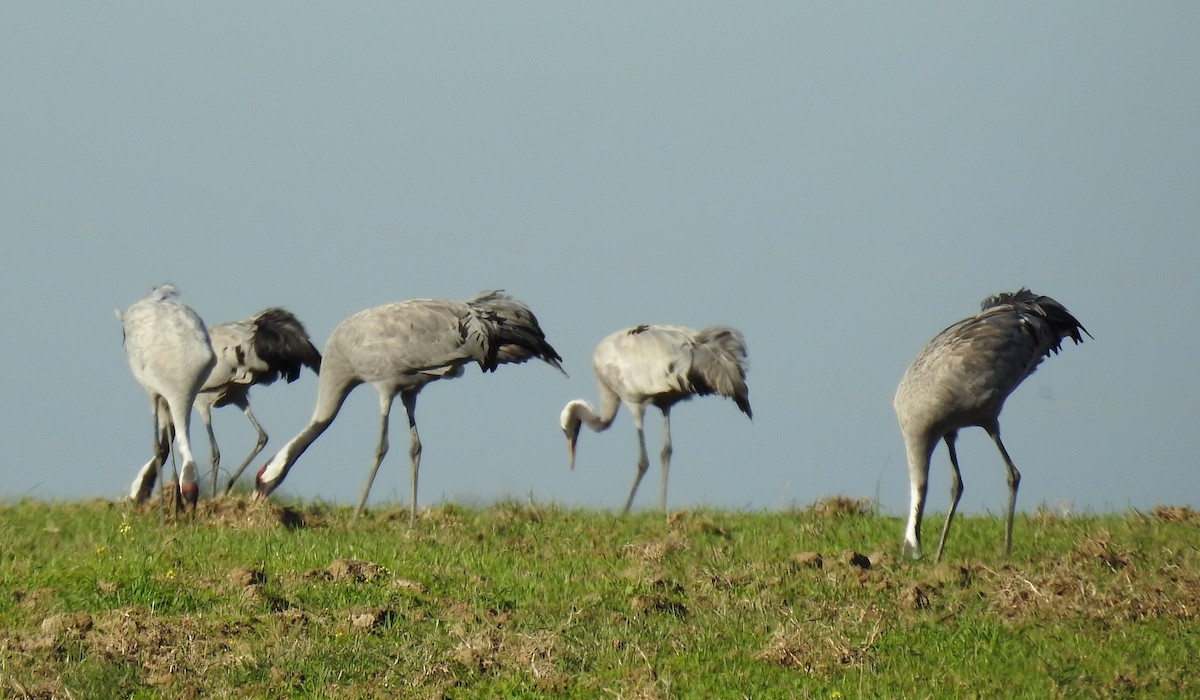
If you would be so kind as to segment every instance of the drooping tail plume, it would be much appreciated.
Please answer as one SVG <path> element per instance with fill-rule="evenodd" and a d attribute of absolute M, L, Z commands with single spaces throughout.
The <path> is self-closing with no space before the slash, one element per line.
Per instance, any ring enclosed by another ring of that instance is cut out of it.
<path fill-rule="evenodd" d="M 715 393 L 732 399 L 743 413 L 752 418 L 752 411 L 748 398 L 748 389 L 746 377 L 748 367 L 746 346 L 742 334 L 736 329 L 724 325 L 703 329 L 696 334 L 696 341 L 704 355 L 693 367 L 692 374 L 689 378 L 700 393 Z"/>
<path fill-rule="evenodd" d="M 566 374 L 560 364 L 562 359 L 554 348 L 548 343 L 535 315 L 525 304 L 498 291 L 482 292 L 466 302 L 468 306 L 483 318 L 489 322 L 491 341 L 491 362 L 484 366 L 484 370 L 494 370 L 498 364 L 511 363 L 522 363 L 533 357 L 540 359 Z"/>
<path fill-rule="evenodd" d="M 289 383 L 296 381 L 305 365 L 319 374 L 321 362 L 321 354 L 312 343 L 302 323 L 290 312 L 278 306 L 261 311 L 254 319 L 254 352 Z"/>
<path fill-rule="evenodd" d="M 1008 306 L 1021 313 L 1035 314 L 1045 320 L 1054 336 L 1048 350 L 1057 354 L 1061 348 L 1061 339 L 1069 337 L 1077 344 L 1083 342 L 1081 332 L 1091 338 L 1090 334 L 1074 316 L 1060 303 L 1048 296 L 1038 295 L 1027 288 L 1021 288 L 1017 292 L 1001 293 L 988 297 L 980 304 L 983 311 L 1002 306 Z"/>

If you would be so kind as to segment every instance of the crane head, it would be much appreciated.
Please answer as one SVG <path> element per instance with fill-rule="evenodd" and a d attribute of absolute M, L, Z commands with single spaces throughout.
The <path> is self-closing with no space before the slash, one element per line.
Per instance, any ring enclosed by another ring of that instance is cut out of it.
<path fill-rule="evenodd" d="M 566 437 L 568 449 L 569 463 L 570 468 L 574 470 L 575 462 L 575 453 L 576 445 L 582 424 L 582 420 L 576 412 L 576 405 L 582 402 L 572 401 L 563 410 L 560 416 L 560 425 Z"/>
<path fill-rule="evenodd" d="M 251 502 L 258 503 L 266 501 L 268 497 L 275 489 L 282 480 L 283 474 L 278 475 L 273 478 L 267 478 L 266 473 L 273 462 L 269 462 L 258 471 L 255 481 L 255 490 L 251 497 Z"/>

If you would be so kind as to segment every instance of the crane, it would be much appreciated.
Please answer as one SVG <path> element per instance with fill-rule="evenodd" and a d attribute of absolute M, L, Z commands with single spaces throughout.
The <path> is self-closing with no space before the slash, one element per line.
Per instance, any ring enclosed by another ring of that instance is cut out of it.
<path fill-rule="evenodd" d="M 746 381 L 747 353 L 742 333 L 732 327 L 719 326 L 698 330 L 679 326 L 643 324 L 614 332 L 599 342 L 593 354 L 593 364 L 600 395 L 600 413 L 596 414 L 589 403 L 580 399 L 570 401 L 560 414 L 560 425 L 567 439 L 570 466 L 574 469 L 576 444 L 583 423 L 596 432 L 604 431 L 612 425 L 621 402 L 627 405 L 632 415 L 639 448 L 637 472 L 623 511 L 628 514 L 639 485 L 648 468 L 643 422 L 646 406 L 656 406 L 663 414 L 663 446 L 661 456 L 660 508 L 665 511 L 667 486 L 671 455 L 670 412 L 675 403 L 697 396 L 716 394 L 732 399 L 741 411 L 752 418 Z"/>
<path fill-rule="evenodd" d="M 185 502 L 194 510 L 199 496 L 195 477 L 196 467 L 189 440 L 190 417 L 194 401 L 216 360 L 205 325 L 197 313 L 177 299 L 178 291 L 173 285 L 166 283 L 155 287 L 150 294 L 116 315 L 122 324 L 126 354 L 133 374 L 150 399 L 154 425 L 153 455 L 131 484 L 130 498 L 139 504 L 148 499 L 174 441 L 182 466 L 176 503 L 177 509 Z"/>
<path fill-rule="evenodd" d="M 362 513 L 377 471 L 388 450 L 389 413 L 398 393 L 407 413 L 410 437 L 411 483 L 410 525 L 415 521 L 418 476 L 422 449 L 415 418 L 416 398 L 429 382 L 462 376 L 465 365 L 476 362 L 483 372 L 495 371 L 500 364 L 523 362 L 536 357 L 562 372 L 561 357 L 548 342 L 532 311 L 523 303 L 498 291 L 487 291 L 464 302 L 418 298 L 367 309 L 350 316 L 334 329 L 325 347 L 315 409 L 310 423 L 278 451 L 258 473 L 255 499 L 262 500 L 278 487 L 299 457 L 330 426 L 349 392 L 361 383 L 371 384 L 380 395 L 381 427 L 375 458 L 354 517 Z"/>
<path fill-rule="evenodd" d="M 1015 292 L 992 295 L 983 300 L 980 313 L 955 323 L 934 337 L 918 354 L 900 381 L 893 404 L 903 434 L 910 478 L 911 503 L 904 536 L 903 555 L 915 558 L 922 557 L 920 532 L 931 455 L 939 440 L 946 442 L 952 467 L 951 505 L 942 530 L 936 557 L 940 560 L 962 491 L 962 482 L 955 446 L 959 429 L 971 426 L 981 426 L 994 441 L 1008 470 L 1008 498 L 1005 526 L 1005 553 L 1011 553 L 1013 520 L 1020 475 L 1000 438 L 999 415 L 1008 396 L 1052 353 L 1058 354 L 1063 339 L 1069 337 L 1077 344 L 1082 342 L 1081 332 L 1092 337 L 1074 316 L 1058 301 L 1023 288 Z"/>
<path fill-rule="evenodd" d="M 217 493 L 217 478 L 220 462 L 220 450 L 213 430 L 211 416 L 212 409 L 232 404 L 241 409 L 257 433 L 257 443 L 228 481 L 225 492 L 230 490 L 245 469 L 267 444 L 268 436 L 250 408 L 249 393 L 251 386 L 270 384 L 282 376 L 289 384 L 296 380 L 305 366 L 319 374 L 321 357 L 302 324 L 290 311 L 274 306 L 245 319 L 213 326 L 207 329 L 217 360 L 194 403 L 206 428 L 211 448 L 213 494 Z"/>

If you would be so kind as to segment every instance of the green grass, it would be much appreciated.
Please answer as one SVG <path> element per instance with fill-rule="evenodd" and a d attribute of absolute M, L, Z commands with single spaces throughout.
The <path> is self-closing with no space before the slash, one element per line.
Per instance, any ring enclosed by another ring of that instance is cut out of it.
<path fill-rule="evenodd" d="M 411 530 L 403 509 L 376 509 L 355 524 L 348 509 L 313 503 L 258 507 L 233 499 L 203 504 L 195 521 L 162 523 L 159 513 L 106 502 L 0 503 L 0 697 L 570 697 L 674 698 L 759 697 L 1180 697 L 1199 693 L 1200 516 L 1187 509 L 1064 517 L 1041 513 L 1017 518 L 1013 558 L 1002 556 L 1002 523 L 992 516 L 964 517 L 957 523 L 942 564 L 897 560 L 902 521 L 839 498 L 796 511 L 643 513 L 631 517 L 509 501 L 482 509 L 446 505 L 425 510 Z M 925 536 L 936 538 L 936 514 Z"/>

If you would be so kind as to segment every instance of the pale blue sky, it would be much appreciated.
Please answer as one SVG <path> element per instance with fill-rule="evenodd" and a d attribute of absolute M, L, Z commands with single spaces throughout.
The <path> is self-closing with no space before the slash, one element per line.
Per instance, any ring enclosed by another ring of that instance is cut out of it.
<path fill-rule="evenodd" d="M 670 505 L 776 509 L 838 494 L 877 497 L 888 513 L 906 510 L 909 484 L 891 401 L 898 378 L 923 344 L 990 294 L 1026 285 L 1065 304 L 1096 337 L 1049 360 L 1010 400 L 1002 419 L 1007 446 L 1025 476 L 1018 506 L 1101 510 L 1200 504 L 1196 302 L 1200 295 L 1200 6 L 1192 3 L 213 3 L 6 3 L 0 4 L 0 180 L 4 246 L 0 301 L 4 322 L 0 498 L 121 497 L 149 451 L 150 411 L 127 366 L 114 313 L 167 279 L 209 324 L 242 318 L 268 305 L 285 305 L 305 322 L 319 347 L 340 320 L 365 307 L 412 297 L 467 298 L 481 289 L 502 288 L 532 306 L 571 377 L 533 363 L 430 385 L 417 406 L 424 447 L 420 503 L 487 503 L 505 497 L 618 509 L 634 476 L 635 442 L 626 411 L 608 433 L 581 435 L 578 468 L 570 473 L 557 415 L 568 399 L 597 397 L 589 361 L 594 344 L 614 329 L 641 322 L 739 326 L 749 343 L 752 424 L 727 400 L 700 399 L 675 410 Z M 361 387 L 276 493 L 351 504 L 367 474 L 377 435 L 377 395 Z M 317 384 L 309 377 L 253 391 L 254 409 L 273 439 L 254 469 L 308 421 Z M 985 433 L 971 429 L 960 440 L 967 511 L 1003 509 L 1005 471 Z M 407 500 L 407 454 L 400 436 L 375 483 L 374 502 Z M 226 463 L 236 465 L 254 438 L 239 411 L 223 408 L 216 417 Z M 934 455 L 930 508 L 947 507 L 948 461 L 942 447 Z M 656 464 L 635 505 L 656 504 Z M 198 417 L 192 426 L 203 470 L 209 456 Z M 660 420 L 648 420 L 650 452 L 658 453 Z"/>

